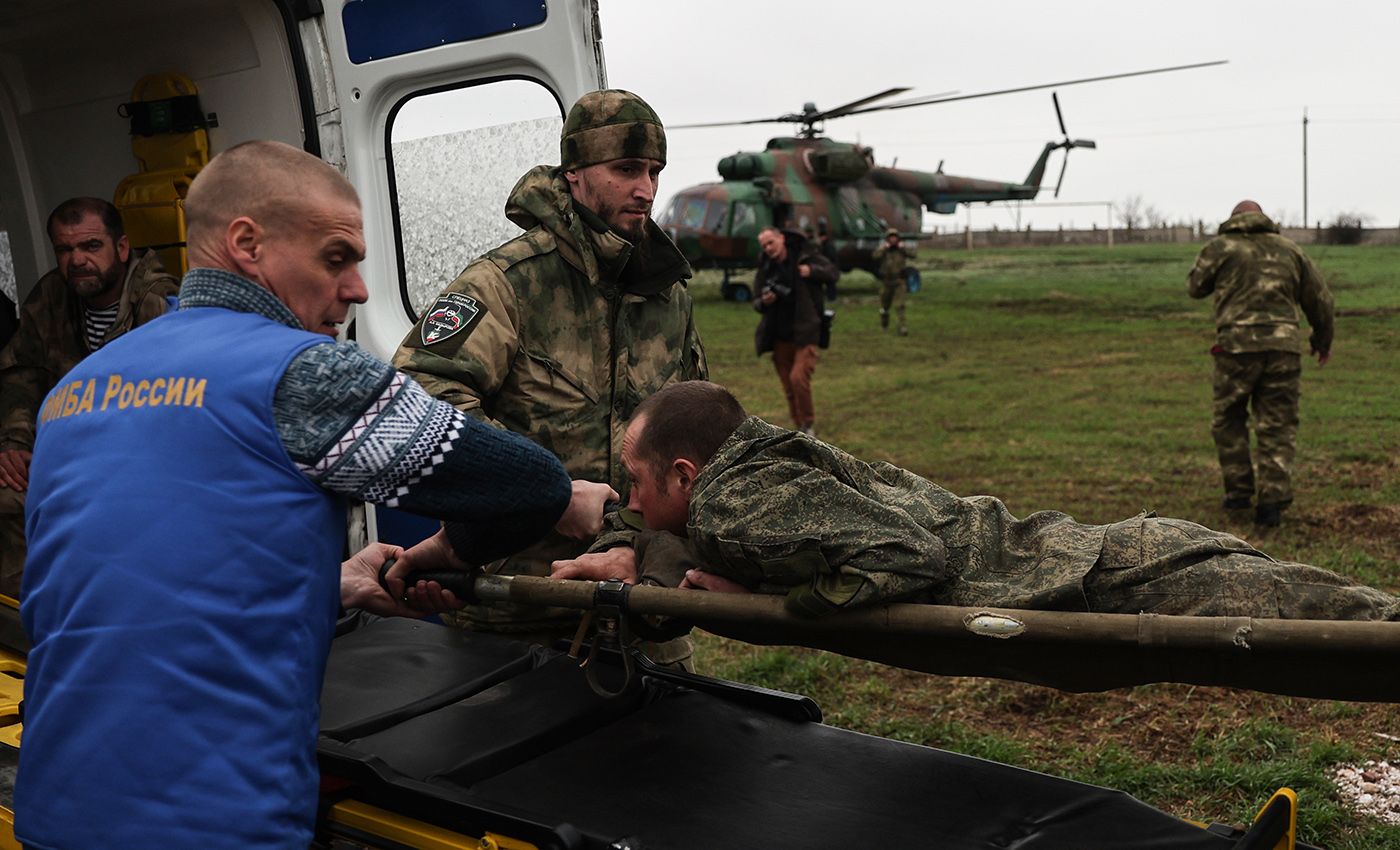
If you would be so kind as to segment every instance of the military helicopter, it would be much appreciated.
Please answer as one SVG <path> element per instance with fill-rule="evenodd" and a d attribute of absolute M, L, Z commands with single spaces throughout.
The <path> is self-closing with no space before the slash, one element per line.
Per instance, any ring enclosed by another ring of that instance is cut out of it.
<path fill-rule="evenodd" d="M 763 152 L 739 152 L 721 159 L 717 165 L 721 180 L 680 190 L 658 220 L 694 266 L 723 269 L 722 296 L 745 302 L 750 296 L 748 285 L 729 281 L 732 269 L 754 266 L 757 258 L 756 234 L 769 226 L 829 233 L 841 269 L 870 268 L 871 253 L 889 227 L 909 238 L 921 232 L 922 210 L 952 215 L 959 204 L 1034 199 L 1043 187 L 1041 182 L 1052 152 L 1065 151 L 1053 192 L 1058 198 L 1070 150 L 1097 147 L 1093 140 L 1069 138 L 1056 92 L 1051 95 L 1062 139 L 1046 143 L 1024 180 L 1015 183 L 944 174 L 942 163 L 932 172 L 876 166 L 873 149 L 862 144 L 835 141 L 822 135 L 824 123 L 834 118 L 1224 64 L 1226 59 L 968 94 L 949 92 L 892 102 L 876 103 L 910 90 L 899 86 L 823 111 L 810 102 L 799 112 L 751 120 L 673 125 L 670 130 L 770 123 L 798 124 L 798 135 L 771 138 Z"/>

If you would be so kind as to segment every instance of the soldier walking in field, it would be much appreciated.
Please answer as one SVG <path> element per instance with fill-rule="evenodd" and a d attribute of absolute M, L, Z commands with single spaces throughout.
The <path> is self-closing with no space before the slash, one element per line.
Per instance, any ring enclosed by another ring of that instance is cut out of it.
<path fill-rule="evenodd" d="M 1311 328 L 1309 349 L 1324 366 L 1330 357 L 1334 326 L 1333 298 L 1315 265 L 1295 243 L 1279 234 L 1279 226 L 1267 217 L 1253 200 L 1238 203 L 1216 237 L 1199 254 L 1188 280 L 1188 293 L 1195 299 L 1214 294 L 1216 342 L 1211 350 L 1215 360 L 1213 433 L 1223 474 L 1226 509 L 1243 509 L 1256 505 L 1255 522 L 1271 527 L 1281 524 L 1281 513 L 1293 500 L 1290 471 L 1296 447 L 1302 348 L 1299 314 L 1300 307 Z M 1258 451 L 1257 468 L 1251 457 L 1248 416 L 1252 410 Z"/>
<path fill-rule="evenodd" d="M 639 96 L 619 89 L 586 93 L 570 110 L 562 128 L 560 166 L 537 166 L 520 178 L 506 203 L 505 215 L 526 232 L 472 262 L 440 295 L 402 342 L 393 362 L 432 393 L 466 413 L 525 436 L 559 456 L 573 479 L 607 483 L 623 494 L 627 483 L 620 456 L 625 423 L 639 402 L 671 382 L 706 377 L 707 367 L 685 283 L 692 271 L 676 246 L 650 217 L 659 176 L 666 163 L 666 132 L 656 113 Z M 572 633 L 579 613 L 557 609 L 468 605 L 456 617 L 459 626 L 510 633 L 544 642 Z M 576 558 L 589 544 L 557 534 L 512 557 L 487 566 L 488 573 L 548 575 L 553 561 Z M 689 640 L 646 646 L 645 651 L 657 663 L 689 663 Z M 620 545 L 606 553 L 613 570 L 624 574 L 634 558 L 630 546 Z M 592 533 L 601 528 L 605 503 L 598 499 Z"/>
<path fill-rule="evenodd" d="M 880 319 L 882 329 L 888 329 L 891 307 L 897 311 L 897 331 L 900 336 L 907 335 L 905 308 L 907 293 L 905 271 L 914 260 L 914 251 L 902 245 L 898 229 L 891 228 L 887 230 L 884 244 L 873 252 L 873 259 L 876 264 L 878 277 L 881 283 L 880 304 Z"/>

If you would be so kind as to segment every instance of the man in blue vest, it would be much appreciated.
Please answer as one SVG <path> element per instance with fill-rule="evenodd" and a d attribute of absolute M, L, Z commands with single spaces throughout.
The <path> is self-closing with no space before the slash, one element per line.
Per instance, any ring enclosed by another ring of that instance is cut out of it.
<path fill-rule="evenodd" d="M 351 307 L 368 296 L 357 267 L 365 251 L 358 196 L 335 168 L 280 142 L 249 142 L 215 157 L 192 184 L 187 201 L 190 271 L 183 280 L 180 309 L 110 343 L 67 374 L 40 409 L 28 498 L 29 567 L 24 575 L 23 623 L 33 642 L 25 686 L 26 723 L 15 798 L 16 834 L 26 847 L 42 850 L 108 847 L 306 848 L 311 840 L 317 796 L 316 738 L 319 690 L 339 602 L 376 597 L 382 609 L 395 607 L 387 595 L 368 591 L 365 577 L 391 550 L 373 547 L 337 571 L 344 538 L 345 498 L 357 498 L 452 520 L 452 547 L 463 560 L 481 564 L 530 544 L 553 528 L 583 537 L 599 530 L 602 500 L 617 497 L 606 485 L 571 484 L 559 460 L 524 438 L 477 423 L 353 344 L 334 340 Z"/>

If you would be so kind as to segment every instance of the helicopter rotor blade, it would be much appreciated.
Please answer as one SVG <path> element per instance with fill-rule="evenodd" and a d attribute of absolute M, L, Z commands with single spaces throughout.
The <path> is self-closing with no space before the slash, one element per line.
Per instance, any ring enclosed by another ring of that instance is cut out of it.
<path fill-rule="evenodd" d="M 851 110 L 867 105 L 875 101 L 879 100 L 909 91 L 911 87 L 894 87 L 873 95 L 863 98 L 817 113 L 812 120 L 821 120 L 846 114 Z"/>
<path fill-rule="evenodd" d="M 1057 94 L 1056 92 L 1052 92 L 1052 98 L 1059 126 L 1062 136 L 1068 139 L 1068 134 L 1064 122 Z"/>
<path fill-rule="evenodd" d="M 808 124 L 847 114 L 850 110 L 859 108 L 879 100 L 909 91 L 910 87 L 893 87 L 882 92 L 853 101 L 828 110 L 824 110 L 816 113 L 794 113 L 761 119 L 669 125 L 669 129 L 684 129 L 735 126 L 770 123 L 789 123 Z M 929 97 L 946 96 L 957 92 L 944 92 Z"/>
<path fill-rule="evenodd" d="M 1058 177 L 1054 192 L 1054 197 L 1058 198 L 1063 181 L 1068 160 L 1068 156 L 1070 149 L 1066 146 L 1064 153 L 1061 170 Z"/>
<path fill-rule="evenodd" d="M 789 115 L 770 118 L 735 121 L 711 122 L 684 124 L 668 125 L 667 130 L 722 127 L 774 123 L 802 123 L 803 117 L 799 115 Z"/>
<path fill-rule="evenodd" d="M 912 104 L 921 103 L 931 98 L 941 98 L 959 94 L 959 90 L 950 90 L 948 91 L 919 96 L 905 101 L 897 101 L 893 103 L 883 105 L 884 108 L 895 108 L 907 104 Z M 847 112 L 842 114 L 851 114 Z"/>
<path fill-rule="evenodd" d="M 850 111 L 846 115 L 860 114 L 878 111 L 900 109 L 1000 95 L 1131 77 L 1171 72 L 1227 64 L 1229 60 L 1217 60 L 1206 62 L 1136 71 L 1036 85 L 1018 87 L 963 95 L 918 98 L 893 104 L 872 106 Z"/>

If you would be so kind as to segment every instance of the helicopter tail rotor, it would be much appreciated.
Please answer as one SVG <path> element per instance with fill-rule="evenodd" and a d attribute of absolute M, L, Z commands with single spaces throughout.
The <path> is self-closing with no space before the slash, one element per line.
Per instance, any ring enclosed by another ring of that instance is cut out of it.
<path fill-rule="evenodd" d="M 1085 139 L 1071 139 L 1068 134 L 1063 117 L 1058 97 L 1056 92 L 1052 92 L 1052 101 L 1055 109 L 1058 125 L 1063 138 L 1061 142 L 1054 146 L 1064 150 L 1061 169 L 1055 186 L 1054 197 L 1058 198 L 1063 181 L 1070 150 L 1074 148 L 1087 148 L 1094 149 L 1098 146 L 1094 141 Z"/>

